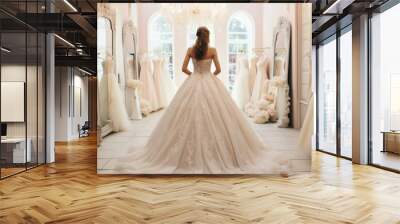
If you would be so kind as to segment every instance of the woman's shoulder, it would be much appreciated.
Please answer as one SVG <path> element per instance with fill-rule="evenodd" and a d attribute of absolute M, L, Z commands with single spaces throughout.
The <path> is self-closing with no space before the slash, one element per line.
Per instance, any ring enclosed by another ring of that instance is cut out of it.
<path fill-rule="evenodd" d="M 215 55 L 217 51 L 215 47 L 209 47 L 209 51 L 211 55 Z"/>
<path fill-rule="evenodd" d="M 188 47 L 187 52 L 188 55 L 192 55 L 193 53 L 193 47 Z"/>

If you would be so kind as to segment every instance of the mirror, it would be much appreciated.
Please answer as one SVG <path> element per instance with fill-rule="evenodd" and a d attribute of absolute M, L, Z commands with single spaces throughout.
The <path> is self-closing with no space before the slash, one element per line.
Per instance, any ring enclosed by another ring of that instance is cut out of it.
<path fill-rule="evenodd" d="M 136 29 L 134 24 L 131 19 L 124 24 L 123 29 L 123 48 L 124 60 L 125 82 L 124 88 L 125 90 L 125 103 L 129 117 L 133 119 L 140 119 L 141 115 L 140 108 L 137 108 L 138 102 L 134 102 L 138 100 L 137 96 L 137 92 L 136 88 L 132 85 L 132 81 L 139 79 L 138 69 L 137 46 L 137 40 Z"/>
<path fill-rule="evenodd" d="M 108 56 L 112 57 L 114 54 L 114 32 L 111 19 L 103 16 L 99 16 L 97 23 L 97 66 L 98 88 L 98 116 L 99 136 L 103 137 L 108 134 L 112 131 L 112 126 L 111 122 L 109 118 L 109 91 L 108 80 L 107 76 L 108 72 L 105 71 L 104 64 L 105 61 Z M 112 68 L 108 71 L 114 71 L 114 68 Z"/>
<path fill-rule="evenodd" d="M 274 30 L 273 47 L 273 58 L 271 78 L 271 82 L 270 93 L 274 95 L 275 102 L 277 114 L 277 126 L 284 128 L 289 126 L 290 122 L 289 116 L 290 110 L 290 94 L 289 81 L 290 79 L 288 69 L 290 52 L 291 32 L 290 22 L 286 18 L 282 17 L 278 21 L 278 23 Z"/>

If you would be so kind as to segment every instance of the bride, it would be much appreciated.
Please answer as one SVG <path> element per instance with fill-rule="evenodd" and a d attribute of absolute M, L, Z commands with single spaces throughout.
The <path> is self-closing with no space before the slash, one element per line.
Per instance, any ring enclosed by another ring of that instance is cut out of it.
<path fill-rule="evenodd" d="M 221 71 L 220 65 L 216 49 L 209 47 L 209 30 L 205 27 L 199 27 L 196 33 L 197 39 L 193 47 L 188 49 L 183 63 L 182 70 L 188 77 L 180 88 L 149 138 L 147 145 L 143 148 L 133 149 L 131 153 L 118 161 L 116 167 L 121 173 L 130 174 L 256 174 L 278 174 L 287 175 L 287 162 L 279 158 L 277 154 L 267 148 L 263 143 L 232 99 L 222 82 L 216 77 Z M 194 65 L 194 72 L 188 70 L 188 65 L 190 58 Z M 214 72 L 210 72 L 212 62 L 216 68 Z"/>

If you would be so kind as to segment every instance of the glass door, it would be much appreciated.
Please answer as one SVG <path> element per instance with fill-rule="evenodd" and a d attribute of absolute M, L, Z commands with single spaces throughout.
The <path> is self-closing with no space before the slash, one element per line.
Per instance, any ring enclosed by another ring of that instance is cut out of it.
<path fill-rule="evenodd" d="M 351 160 L 352 154 L 352 26 L 349 25 L 321 43 L 318 47 L 317 52 L 317 133 L 317 149 L 324 152 L 346 158 Z"/>
<path fill-rule="evenodd" d="M 334 154 L 336 154 L 337 148 L 337 134 L 336 112 L 337 90 L 336 86 L 337 81 L 336 60 L 336 37 L 334 36 L 318 46 L 317 53 L 318 72 L 317 75 L 317 89 L 318 93 L 317 102 L 317 149 L 323 151 Z"/>
<path fill-rule="evenodd" d="M 16 23 L 0 23 L 0 113 L 1 133 L 0 156 L 0 179 L 16 174 L 45 163 L 45 91 L 46 87 L 45 82 L 45 64 L 46 56 L 45 47 L 46 41 L 45 34 L 22 22 L 13 20 L 13 18 L 0 12 L 0 17 L 8 19 Z M 36 1 L 32 2 L 18 2 L 20 16 L 26 13 L 39 13 L 43 12 L 42 5 L 44 5 L 44 1 Z"/>
<path fill-rule="evenodd" d="M 340 37 L 339 44 L 340 42 L 340 83 L 340 155 L 344 157 L 351 158 L 352 156 L 352 34 L 351 25 L 343 31 Z"/>
<path fill-rule="evenodd" d="M 400 37 L 400 32 L 396 28 L 400 19 L 400 3 L 391 8 L 378 14 L 374 14 L 371 20 L 371 60 L 370 95 L 370 112 L 369 110 L 370 126 L 370 162 L 374 165 L 388 169 L 400 171 L 400 71 L 400 64 L 398 58 L 400 47 L 399 41 Z"/>
<path fill-rule="evenodd" d="M 3 178 L 26 170 L 27 164 L 31 162 L 31 155 L 30 141 L 27 141 L 26 92 L 27 88 L 27 68 L 26 64 L 28 56 L 27 47 L 27 36 L 25 32 L 16 32 L 4 33 L 1 33 L 1 84 L 0 88 L 1 92 L 1 103 L 0 107 L 1 113 L 1 143 L 0 147 L 1 153 L 1 177 Z"/>

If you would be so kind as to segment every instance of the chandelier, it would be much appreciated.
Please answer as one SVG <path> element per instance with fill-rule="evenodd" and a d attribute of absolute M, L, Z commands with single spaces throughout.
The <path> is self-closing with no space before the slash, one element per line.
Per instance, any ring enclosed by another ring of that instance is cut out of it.
<path fill-rule="evenodd" d="M 171 3 L 163 3 L 161 6 L 161 13 L 166 16 L 179 23 L 191 22 L 198 24 L 213 24 L 218 18 L 220 16 L 224 14 L 226 9 L 226 4 L 222 3 L 187 3 L 183 4 Z"/>

